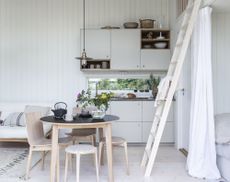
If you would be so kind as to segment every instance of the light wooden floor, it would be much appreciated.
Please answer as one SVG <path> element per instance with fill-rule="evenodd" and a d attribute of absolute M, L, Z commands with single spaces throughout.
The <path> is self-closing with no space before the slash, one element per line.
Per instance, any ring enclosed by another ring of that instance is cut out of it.
<path fill-rule="evenodd" d="M 161 146 L 157 157 L 157 161 L 154 168 L 151 176 L 148 180 L 143 177 L 143 172 L 140 167 L 140 162 L 142 157 L 144 146 L 128 146 L 129 153 L 130 169 L 130 176 L 126 176 L 125 171 L 124 157 L 122 148 L 114 148 L 114 173 L 116 182 L 189 182 L 206 181 L 192 178 L 187 175 L 185 168 L 185 164 L 186 158 L 178 151 L 172 146 Z M 81 159 L 80 181 L 85 182 L 92 182 L 96 181 L 95 169 L 93 165 L 93 161 L 91 156 L 86 156 Z M 46 162 L 46 167 L 45 171 L 40 171 L 40 166 L 36 166 L 31 172 L 31 178 L 29 182 L 41 182 L 49 181 L 49 172 L 50 156 L 48 156 Z M 100 174 L 100 181 L 103 182 L 107 181 L 107 165 L 102 166 Z M 61 181 L 63 181 L 64 167 L 64 155 L 62 155 L 61 162 Z M 69 172 L 69 182 L 75 181 L 75 172 Z"/>

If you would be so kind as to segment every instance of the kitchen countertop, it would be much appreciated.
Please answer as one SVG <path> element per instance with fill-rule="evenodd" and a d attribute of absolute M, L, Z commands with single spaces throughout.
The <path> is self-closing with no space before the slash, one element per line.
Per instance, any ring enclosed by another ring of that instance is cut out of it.
<path fill-rule="evenodd" d="M 155 99 L 153 98 L 112 98 L 111 101 L 155 101 Z"/>

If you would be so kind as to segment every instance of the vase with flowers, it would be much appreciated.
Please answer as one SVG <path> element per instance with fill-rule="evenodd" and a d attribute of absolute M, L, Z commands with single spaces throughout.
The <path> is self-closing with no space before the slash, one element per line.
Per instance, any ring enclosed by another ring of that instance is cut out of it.
<path fill-rule="evenodd" d="M 102 118 L 104 117 L 109 106 L 109 100 L 110 102 L 112 95 L 113 97 L 113 93 L 101 93 L 101 94 L 94 96 L 96 97 L 92 99 L 93 106 L 94 105 L 96 108 L 96 110 L 92 111 L 93 118 L 103 119 Z"/>

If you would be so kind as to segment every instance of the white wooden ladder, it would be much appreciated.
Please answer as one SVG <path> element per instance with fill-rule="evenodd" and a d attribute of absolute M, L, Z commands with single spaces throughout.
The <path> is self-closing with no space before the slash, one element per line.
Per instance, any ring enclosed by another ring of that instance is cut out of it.
<path fill-rule="evenodd" d="M 168 71 L 167 76 L 161 81 L 156 101 L 157 106 L 154 118 L 152 127 L 150 133 L 146 146 L 141 165 L 142 167 L 146 167 L 145 172 L 146 177 L 150 176 L 155 160 L 163 132 L 165 127 L 166 121 L 172 102 L 174 94 L 176 90 L 182 68 L 186 56 L 187 50 L 189 45 L 196 20 L 197 19 L 202 0 L 189 0 L 187 7 L 184 13 L 184 17 L 178 37 L 174 51 Z"/>

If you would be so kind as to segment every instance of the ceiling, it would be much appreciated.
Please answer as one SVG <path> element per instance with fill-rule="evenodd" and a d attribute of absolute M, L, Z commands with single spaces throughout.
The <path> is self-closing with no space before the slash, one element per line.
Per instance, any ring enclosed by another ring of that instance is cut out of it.
<path fill-rule="evenodd" d="M 214 12 L 229 12 L 230 14 L 230 0 L 214 0 L 214 3 L 213 1 L 212 5 Z"/>

